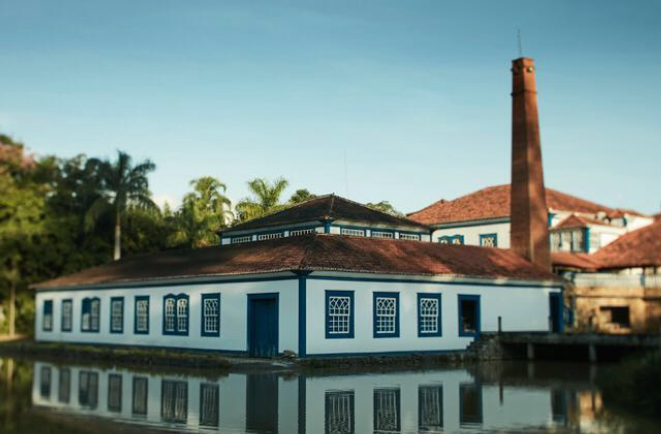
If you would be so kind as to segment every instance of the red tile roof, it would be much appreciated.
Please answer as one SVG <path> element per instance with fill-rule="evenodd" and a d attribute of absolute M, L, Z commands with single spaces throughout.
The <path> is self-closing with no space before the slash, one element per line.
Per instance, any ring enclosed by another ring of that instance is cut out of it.
<path fill-rule="evenodd" d="M 574 214 L 572 214 L 553 227 L 553 229 L 561 229 L 584 228 L 588 227 L 592 225 L 610 226 L 610 223 L 594 219 L 581 216 Z"/>
<path fill-rule="evenodd" d="M 636 267 L 643 267 L 654 266 L 661 267 L 661 221 L 658 220 L 653 223 L 642 228 L 624 235 L 602 248 L 592 255 L 594 261 L 596 261 L 601 269 L 618 269 Z"/>
<path fill-rule="evenodd" d="M 557 252 L 554 252 L 551 254 L 552 258 L 552 264 L 555 266 L 574 268 L 585 270 L 597 270 L 599 267 L 598 263 L 594 260 L 593 255 L 585 253 Z"/>
<path fill-rule="evenodd" d="M 421 210 L 408 214 L 409 218 L 418 222 L 430 225 L 453 222 L 509 217 L 510 211 L 510 184 L 504 184 L 485 188 L 450 201 L 441 200 Z M 550 209 L 592 214 L 602 211 L 608 214 L 615 212 L 615 209 L 598 204 L 548 188 L 546 188 L 547 204 Z"/>
<path fill-rule="evenodd" d="M 140 283 L 157 279 L 188 278 L 304 270 L 336 271 L 401 275 L 439 275 L 484 278 L 504 278 L 526 280 L 547 280 L 560 281 L 553 273 L 529 262 L 509 250 L 468 246 L 460 246 L 412 241 L 392 240 L 319 234 L 314 234 L 245 244 L 220 246 L 190 250 L 168 251 L 149 255 L 129 257 L 116 262 L 91 268 L 32 286 L 38 290 L 104 284 L 133 282 Z"/>

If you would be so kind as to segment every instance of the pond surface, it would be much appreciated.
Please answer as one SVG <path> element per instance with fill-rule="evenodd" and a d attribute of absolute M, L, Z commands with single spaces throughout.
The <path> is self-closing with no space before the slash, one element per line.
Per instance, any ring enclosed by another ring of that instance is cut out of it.
<path fill-rule="evenodd" d="M 607 409 L 594 382 L 596 368 L 581 364 L 503 363 L 420 371 L 275 373 L 271 372 L 235 373 L 212 376 L 208 373 L 160 373 L 156 371 L 55 364 L 37 361 L 19 361 L 1 358 L 0 404 L 1 432 L 30 432 L 72 433 L 83 432 L 207 431 L 241 433 L 384 433 L 493 432 L 661 432 L 658 421 L 643 420 Z"/>

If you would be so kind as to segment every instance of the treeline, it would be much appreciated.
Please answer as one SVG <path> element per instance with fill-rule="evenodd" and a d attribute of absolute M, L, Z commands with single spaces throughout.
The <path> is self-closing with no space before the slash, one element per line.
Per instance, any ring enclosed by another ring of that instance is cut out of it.
<path fill-rule="evenodd" d="M 174 210 L 166 205 L 162 210 L 153 202 L 149 188 L 149 176 L 157 167 L 149 160 L 135 162 L 127 153 L 119 152 L 115 160 L 104 160 L 80 155 L 73 158 L 44 157 L 36 159 L 26 153 L 23 144 L 0 134 L 0 283 L 2 302 L 0 313 L 0 331 L 14 333 L 14 322 L 18 331 L 29 332 L 33 326 L 33 294 L 27 290 L 30 284 L 68 274 L 127 255 L 182 248 L 195 248 L 214 245 L 219 242 L 216 230 L 316 197 L 306 189 L 299 189 L 287 200 L 281 199 L 289 184 L 283 177 L 272 181 L 257 178 L 248 182 L 250 196 L 241 200 L 234 206 L 226 195 L 226 185 L 216 177 L 204 176 L 190 182 L 191 191 L 184 196 L 180 207 Z M 383 211 L 398 214 L 387 201 L 367 205 Z"/>

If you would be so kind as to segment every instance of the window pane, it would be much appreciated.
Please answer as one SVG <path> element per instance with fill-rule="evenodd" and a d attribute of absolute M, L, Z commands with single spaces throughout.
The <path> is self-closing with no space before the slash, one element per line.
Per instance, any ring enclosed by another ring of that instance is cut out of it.
<path fill-rule="evenodd" d="M 325 395 L 325 434 L 347 434 L 354 433 L 355 422 L 354 403 L 354 391 L 327 391 Z"/>

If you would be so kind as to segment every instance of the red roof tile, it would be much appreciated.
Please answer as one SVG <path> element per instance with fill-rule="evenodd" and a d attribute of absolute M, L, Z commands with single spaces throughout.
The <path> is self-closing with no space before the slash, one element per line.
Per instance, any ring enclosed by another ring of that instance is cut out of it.
<path fill-rule="evenodd" d="M 594 219 L 581 216 L 574 214 L 572 214 L 553 227 L 553 229 L 561 229 L 584 228 L 588 227 L 592 225 L 610 226 L 610 223 Z"/>
<path fill-rule="evenodd" d="M 209 247 L 191 250 L 169 251 L 150 255 L 129 257 L 116 262 L 88 269 L 33 286 L 37 290 L 99 284 L 141 282 L 157 279 L 202 277 L 304 270 L 316 270 L 405 275 L 441 275 L 486 278 L 506 278 L 528 280 L 559 280 L 554 274 L 525 260 L 509 250 L 468 246 L 460 246 L 411 241 L 378 239 L 335 235 L 314 234 L 245 244 Z"/>
<path fill-rule="evenodd" d="M 592 255 L 594 261 L 596 261 L 601 269 L 616 269 L 636 267 L 643 267 L 654 266 L 661 267 L 661 221 L 658 220 L 653 223 L 640 229 L 626 234 L 602 248 Z"/>
<path fill-rule="evenodd" d="M 599 268 L 598 263 L 594 260 L 593 255 L 584 253 L 558 252 L 554 252 L 551 254 L 552 258 L 552 263 L 554 266 L 558 266 L 574 268 L 586 270 L 595 270 Z"/>
<path fill-rule="evenodd" d="M 450 201 L 441 200 L 419 211 L 408 214 L 409 218 L 418 222 L 430 225 L 444 223 L 497 218 L 502 217 L 509 217 L 510 211 L 510 184 L 504 184 L 485 188 Z M 546 193 L 547 204 L 549 209 L 593 214 L 602 211 L 608 214 L 615 211 L 614 209 L 547 188 Z"/>

